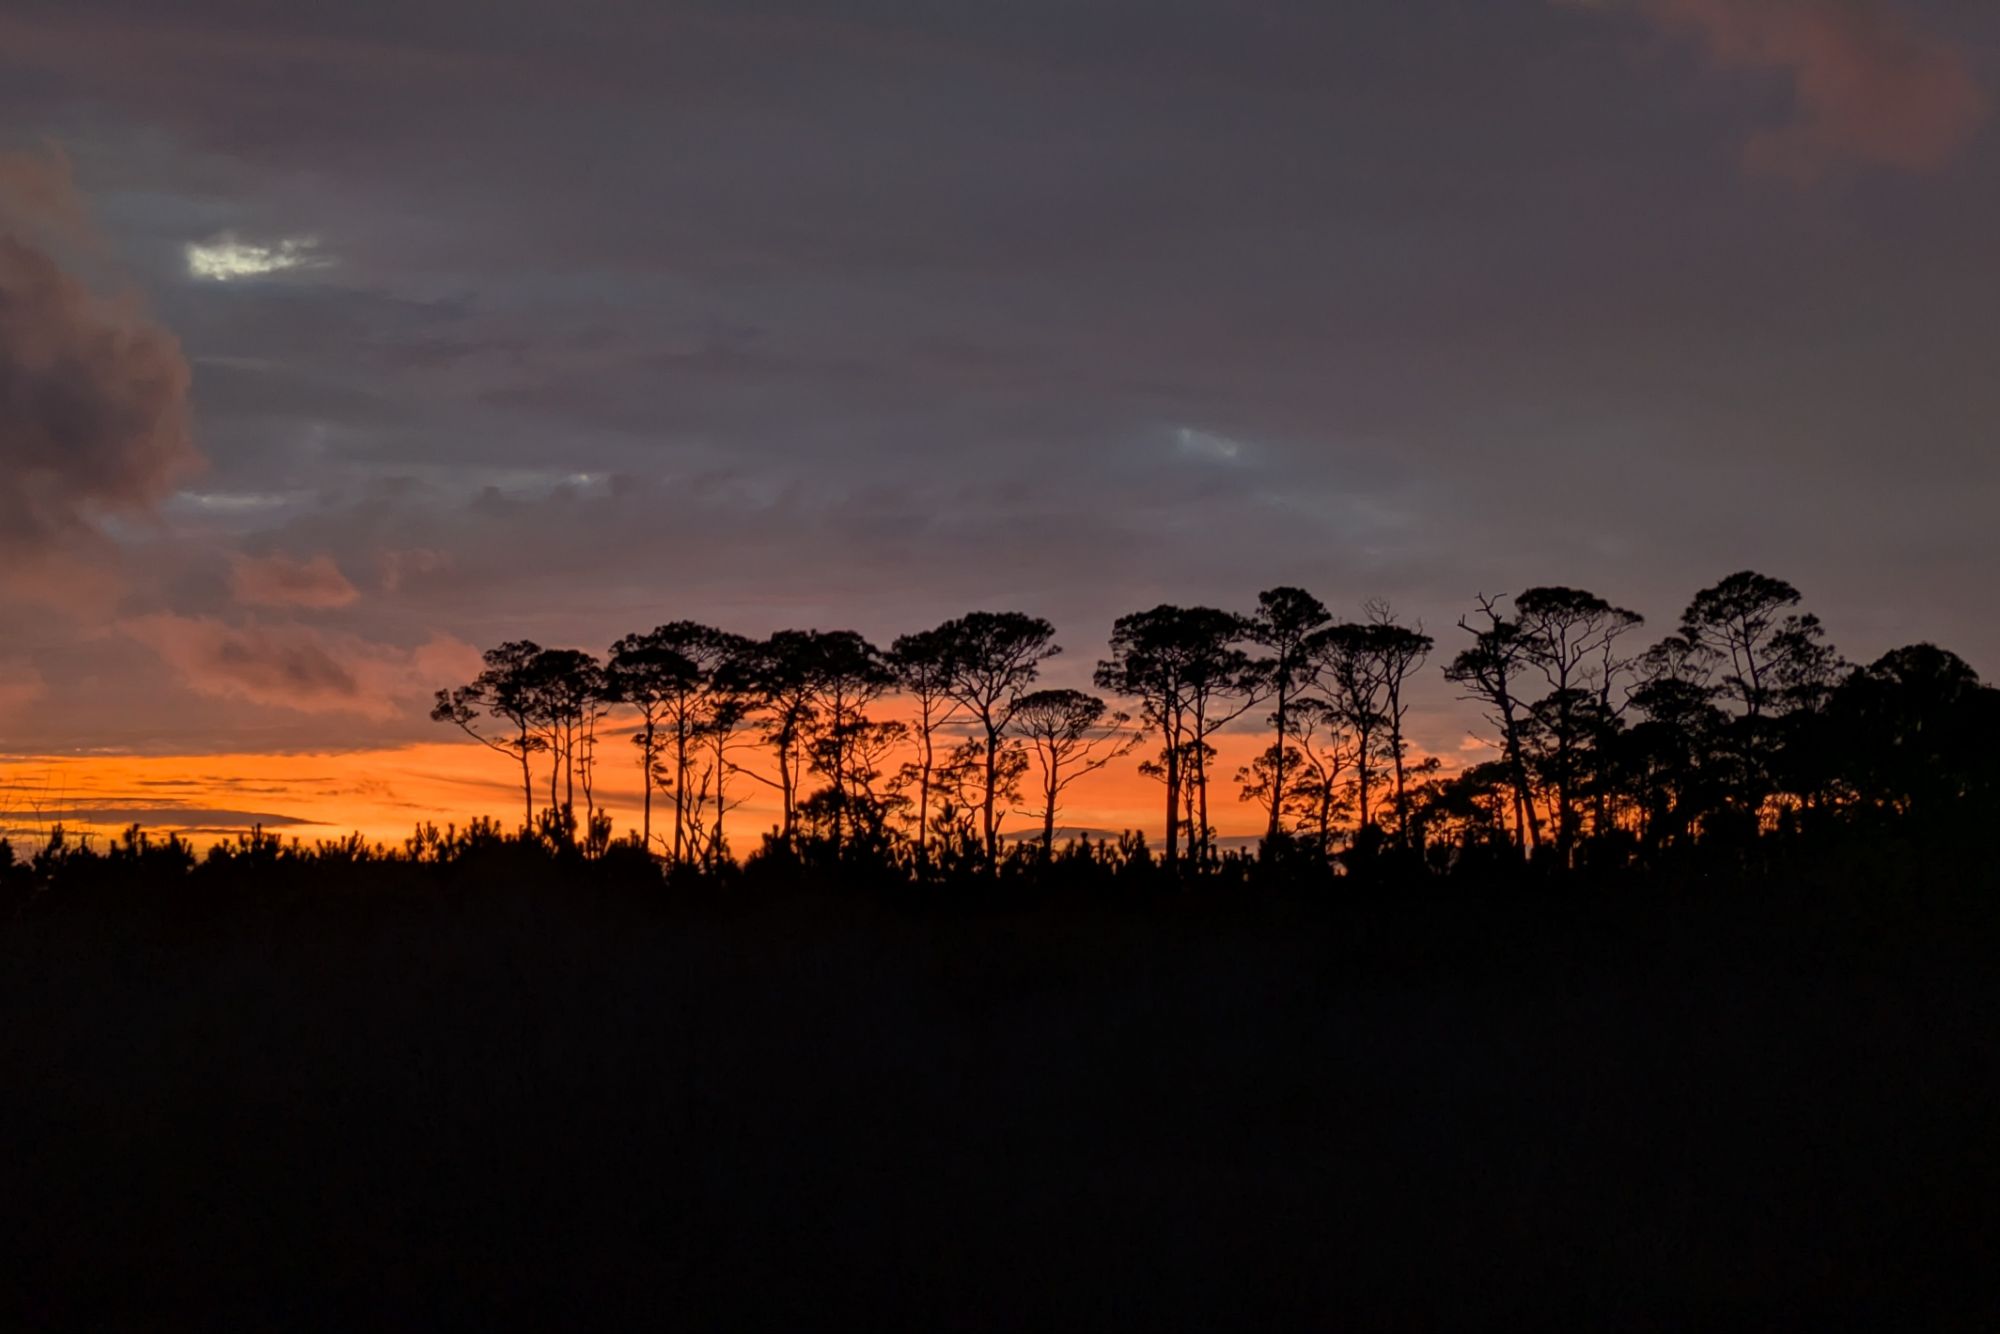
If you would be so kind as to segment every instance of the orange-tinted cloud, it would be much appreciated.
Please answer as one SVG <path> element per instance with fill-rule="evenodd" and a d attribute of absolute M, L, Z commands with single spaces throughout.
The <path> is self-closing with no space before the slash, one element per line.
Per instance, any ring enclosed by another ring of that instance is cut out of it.
<path fill-rule="evenodd" d="M 31 546 L 12 546 L 0 540 L 0 605 L 56 613 L 80 622 L 100 621 L 114 614 L 126 590 L 124 571 L 97 546 L 87 542 L 62 543 L 37 549 Z"/>
<path fill-rule="evenodd" d="M 1644 11 L 1665 30 L 1698 38 L 1712 63 L 1726 69 L 1771 70 L 1790 74 L 1794 90 L 1794 114 L 1789 123 L 1756 132 L 1743 150 L 1748 170 L 1808 182 L 1842 161 L 1909 171 L 1931 171 L 1948 163 L 1974 135 L 1987 113 L 1989 101 L 1960 54 L 1947 44 L 1917 30 L 1883 0 L 1643 0 Z"/>
<path fill-rule="evenodd" d="M 359 592 L 329 556 L 321 555 L 302 561 L 279 551 L 263 556 L 240 554 L 232 556 L 231 591 L 237 602 L 252 606 L 327 609 L 347 606 L 359 598 Z"/>
<path fill-rule="evenodd" d="M 199 462 L 189 434 L 189 370 L 176 339 L 148 318 L 134 299 L 101 297 L 63 267 L 53 247 L 91 244 L 83 206 L 73 190 L 65 162 L 52 155 L 0 154 L 0 475 L 0 547 L 12 555 L 39 553 L 87 531 L 95 514 L 144 514 Z"/>
<path fill-rule="evenodd" d="M 63 233 L 76 241 L 91 236 L 95 230 L 75 185 L 68 158 L 53 150 L 42 153 L 0 152 L 0 218 L 11 232 L 33 227 Z"/>
<path fill-rule="evenodd" d="M 475 650 L 442 636 L 411 650 L 295 624 L 249 623 L 236 627 L 215 618 L 160 613 L 126 620 L 119 628 L 157 653 L 177 672 L 186 686 L 202 694 L 311 713 L 336 712 L 380 719 L 395 717 L 437 688 L 466 678 L 479 664 Z"/>

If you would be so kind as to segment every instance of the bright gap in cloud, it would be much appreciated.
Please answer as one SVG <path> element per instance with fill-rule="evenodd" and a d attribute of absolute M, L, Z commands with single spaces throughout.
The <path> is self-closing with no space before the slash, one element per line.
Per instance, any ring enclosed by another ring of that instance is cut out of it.
<path fill-rule="evenodd" d="M 1190 427 L 1183 426 L 1175 429 L 1175 438 L 1179 452 L 1184 456 L 1216 463 L 1234 463 L 1242 461 L 1245 451 L 1241 442 L 1226 436 Z"/>
<path fill-rule="evenodd" d="M 211 281 L 228 281 L 296 269 L 322 267 L 330 261 L 315 254 L 317 239 L 312 237 L 283 239 L 273 246 L 248 244 L 226 234 L 208 243 L 191 243 L 185 248 L 190 276 Z"/>
<path fill-rule="evenodd" d="M 262 511 L 290 504 L 291 497 L 280 494 L 181 491 L 173 498 L 176 502 L 202 510 L 229 513 Z"/>

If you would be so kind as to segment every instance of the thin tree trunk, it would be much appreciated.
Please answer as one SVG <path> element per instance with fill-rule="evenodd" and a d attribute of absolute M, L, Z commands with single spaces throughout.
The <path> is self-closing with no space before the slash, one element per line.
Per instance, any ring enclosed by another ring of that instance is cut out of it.
<path fill-rule="evenodd" d="M 1574 835 L 1574 815 L 1571 786 L 1570 763 L 1570 726 L 1567 702 L 1564 695 L 1565 702 L 1558 712 L 1559 730 L 1557 749 L 1558 845 L 1563 868 L 1568 869 L 1573 865 Z"/>
<path fill-rule="evenodd" d="M 1281 831 L 1280 810 L 1285 791 L 1285 749 L 1288 694 L 1281 679 L 1278 687 L 1275 712 L 1276 740 L 1273 751 L 1273 786 L 1266 840 L 1267 847 L 1275 847 Z"/>
<path fill-rule="evenodd" d="M 1052 765 L 1049 778 L 1045 785 L 1045 805 L 1042 842 L 1042 861 L 1045 865 L 1051 860 L 1052 854 L 1056 807 L 1058 795 L 1058 785 L 1055 779 L 1056 771 Z"/>
<path fill-rule="evenodd" d="M 1406 771 L 1400 720 L 1399 692 L 1391 696 L 1392 753 L 1394 764 L 1395 798 L 1398 824 L 1398 842 L 1401 847 L 1408 848 L 1409 839 L 1408 810 L 1406 796 Z"/>
<path fill-rule="evenodd" d="M 1194 838 L 1198 843 L 1198 862 L 1206 868 L 1212 853 L 1212 835 L 1208 810 L 1208 777 L 1206 767 L 1205 741 L 1198 740 L 1194 760 L 1195 764 L 1196 800 L 1198 828 Z"/>
<path fill-rule="evenodd" d="M 564 722 L 564 779 L 565 807 L 573 814 L 574 805 L 576 756 L 575 751 L 575 725 L 571 722 Z"/>
<path fill-rule="evenodd" d="M 519 756 L 522 772 L 524 795 L 524 832 L 532 832 L 534 824 L 533 809 L 533 780 L 530 762 L 529 734 L 525 726 L 520 729 Z"/>
<path fill-rule="evenodd" d="M 1195 706 L 1186 773 L 1183 786 L 1188 824 L 1187 852 L 1197 871 L 1205 869 L 1207 858 L 1206 772 L 1205 767 L 1205 700 Z"/>
<path fill-rule="evenodd" d="M 651 835 L 650 831 L 652 804 L 655 726 L 649 713 L 645 726 L 645 739 L 642 749 L 642 844 L 650 858 L 652 854 Z"/>
<path fill-rule="evenodd" d="M 688 730 L 684 714 L 677 715 L 675 727 L 675 761 L 673 794 L 674 810 L 673 861 L 678 867 L 685 862 L 685 831 L 687 823 L 687 780 L 689 772 L 688 747 Z"/>
<path fill-rule="evenodd" d="M 716 812 L 713 837 L 711 841 L 712 852 L 710 857 L 711 869 L 718 869 L 725 850 L 724 833 L 724 817 L 726 809 L 725 764 L 725 747 L 722 737 L 718 733 L 715 749 Z"/>
<path fill-rule="evenodd" d="M 1372 737 L 1369 731 L 1365 730 L 1359 733 L 1360 751 L 1360 761 L 1357 774 L 1358 782 L 1357 843 L 1361 842 L 1363 834 L 1371 822 L 1370 787 L 1371 768 L 1368 757 Z"/>
<path fill-rule="evenodd" d="M 1520 740 L 1519 729 L 1514 716 L 1512 698 L 1503 691 L 1495 703 L 1501 712 L 1504 740 L 1513 776 L 1518 806 L 1517 825 L 1525 815 L 1526 837 L 1522 843 L 1524 853 L 1532 853 L 1541 841 L 1539 816 L 1534 808 L 1526 763 Z"/>
<path fill-rule="evenodd" d="M 934 758 L 934 746 L 931 723 L 926 714 L 922 727 L 919 787 L 919 809 L 917 843 L 918 860 L 920 868 L 927 869 L 929 864 L 928 849 L 929 832 L 928 825 L 929 796 Z"/>
<path fill-rule="evenodd" d="M 986 856 L 989 869 L 997 869 L 997 849 L 994 813 L 996 798 L 998 734 L 989 711 L 984 718 L 986 741 L 984 762 L 985 778 L 983 809 L 983 828 Z"/>
<path fill-rule="evenodd" d="M 793 771 L 792 744 L 788 736 L 779 749 L 782 813 L 782 830 L 787 843 L 794 841 L 796 830 L 796 809 L 795 800 L 796 784 Z"/>

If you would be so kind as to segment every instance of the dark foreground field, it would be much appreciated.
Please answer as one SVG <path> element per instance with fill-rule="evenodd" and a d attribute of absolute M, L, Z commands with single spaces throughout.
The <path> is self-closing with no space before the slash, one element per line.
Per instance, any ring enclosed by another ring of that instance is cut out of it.
<path fill-rule="evenodd" d="M 1992 1326 L 2000 1130 L 1995 1124 L 1996 914 L 1973 900 L 1826 905 L 1805 884 L 1747 903 L 1733 895 L 1464 903 L 1285 903 L 962 912 L 856 907 L 816 898 L 721 906 L 492 886 L 425 900 L 27 915 L 4 938 L 4 1300 L 7 1325 L 412 1327 L 635 1324 L 1054 1328 L 1058 1327 Z"/>

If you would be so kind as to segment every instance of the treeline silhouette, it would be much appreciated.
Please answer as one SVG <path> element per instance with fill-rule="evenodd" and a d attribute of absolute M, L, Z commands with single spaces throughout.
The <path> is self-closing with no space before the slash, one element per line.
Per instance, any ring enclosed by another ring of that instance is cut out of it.
<path fill-rule="evenodd" d="M 579 864 L 615 860 L 687 880 L 803 876 L 889 888 L 922 884 L 1124 886 L 1173 882 L 1583 883 L 1611 876 L 1740 877 L 1864 856 L 1872 864 L 1983 865 L 1986 831 L 2000 811 L 2000 697 L 1962 658 L 1925 642 L 1895 649 L 1862 666 L 1844 662 L 1791 584 L 1744 570 L 1694 594 L 1671 633 L 1645 643 L 1643 617 L 1583 589 L 1548 586 L 1477 600 L 1444 644 L 1376 599 L 1345 621 L 1302 588 L 1268 589 L 1250 612 L 1166 605 L 1118 618 L 1092 678 L 1103 695 L 1041 685 L 1042 669 L 1061 650 L 1050 622 L 1019 612 L 974 612 L 879 647 L 853 631 L 785 630 L 760 640 L 684 620 L 618 639 L 605 655 L 514 640 L 489 650 L 475 680 L 437 694 L 433 715 L 507 758 L 521 784 L 519 825 L 421 826 L 398 847 L 360 840 L 283 841 L 260 830 L 208 849 L 214 864 L 452 863 L 499 848 Z M 1061 812 L 1076 782 L 1121 762 L 1159 783 L 1164 836 L 1157 848 L 1136 831 L 1058 839 Z M 1426 679 L 1479 706 L 1487 758 L 1447 773 L 1435 756 L 1415 758 L 1405 722 Z M 100 854 L 59 827 L 27 863 L 0 842 L 0 876 L 26 887 Z M 633 763 L 643 780 L 639 828 L 617 838 L 596 784 L 604 763 Z M 102 854 L 119 865 L 195 866 L 194 848 L 133 829 Z M 778 821 L 741 853 L 734 814 L 757 792 L 775 797 Z M 1215 812 L 1230 800 L 1252 806 L 1263 831 L 1253 844 L 1218 839 Z M 1223 774 L 1215 741 L 1225 728 L 1262 737 L 1251 761 Z M 1018 837 L 1004 830 L 1014 814 L 1032 821 Z"/>
<path fill-rule="evenodd" d="M 1896 649 L 1863 666 L 1844 662 L 1790 583 L 1744 570 L 1694 594 L 1672 633 L 1642 645 L 1643 617 L 1580 588 L 1536 586 L 1510 598 L 1481 596 L 1445 646 L 1377 599 L 1348 621 L 1300 588 L 1268 589 L 1251 612 L 1165 605 L 1117 619 L 1089 692 L 1037 687 L 1043 666 L 1060 651 L 1050 622 L 1018 612 L 970 614 L 878 647 L 853 631 L 786 630 L 760 640 L 685 621 L 619 639 L 604 657 L 517 640 L 490 650 L 476 680 L 438 695 L 433 717 L 454 724 L 519 766 L 523 828 L 597 854 L 612 843 L 612 820 L 594 798 L 601 736 L 630 735 L 646 797 L 636 841 L 675 868 L 718 868 L 731 859 L 729 814 L 757 787 L 774 792 L 781 816 L 757 854 L 876 869 L 916 879 L 1053 859 L 1064 797 L 1078 779 L 1129 757 L 1162 788 L 1163 871 L 1214 874 L 1226 860 L 1213 813 L 1232 797 L 1260 810 L 1259 863 L 1293 871 L 1442 876 L 1714 867 L 1845 835 L 1894 832 L 1928 843 L 1950 842 L 2000 810 L 2000 697 L 1957 655 L 1925 643 Z M 1446 774 L 1436 757 L 1414 760 L 1405 721 L 1432 658 L 1445 683 L 1480 707 L 1492 758 Z M 1248 765 L 1218 773 L 1216 736 L 1261 716 L 1266 740 Z M 1111 845 L 1118 860 L 1156 856 L 1130 832 Z M 1037 831 L 1010 848 L 1001 828 L 1018 811 Z M 1083 837 L 1073 856 L 1108 855 Z"/>

